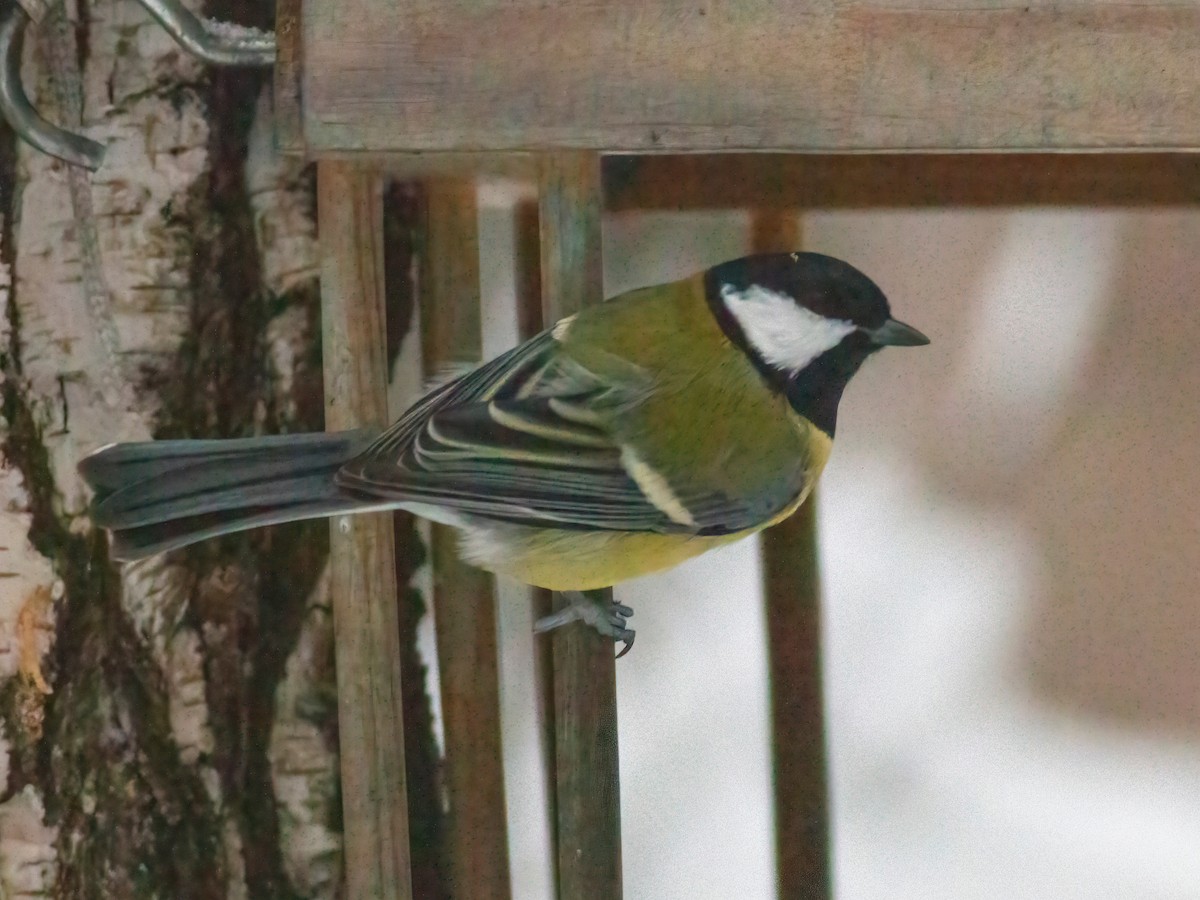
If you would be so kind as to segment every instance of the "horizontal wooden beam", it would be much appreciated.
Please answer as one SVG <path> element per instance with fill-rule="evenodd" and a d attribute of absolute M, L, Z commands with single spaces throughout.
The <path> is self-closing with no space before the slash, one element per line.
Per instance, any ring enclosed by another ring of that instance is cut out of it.
<path fill-rule="evenodd" d="M 1200 154 L 1184 153 L 793 154 L 789 153 L 731 153 L 723 154 L 611 155 L 603 159 L 606 208 L 610 211 L 645 209 L 781 209 L 1057 205 L 1086 206 L 1163 206 L 1200 204 Z M 347 156 L 396 177 L 463 176 L 500 177 L 528 183 L 530 199 L 536 195 L 537 157 L 531 154 L 403 153 Z"/>
<path fill-rule="evenodd" d="M 1040 154 L 890 154 L 886 155 L 730 154 L 607 157 L 605 161 L 606 206 L 609 210 L 725 208 L 827 209 L 838 208 L 1056 205 L 1105 206 L 1195 205 L 1200 202 L 1200 154 L 1168 153 Z"/>
<path fill-rule="evenodd" d="M 304 134 L 312 151 L 584 149 L 647 152 L 761 150 L 818 151 L 1022 150 L 1200 148 L 1200 6 L 1189 0 L 1150 0 L 1137 4 L 1103 0 L 869 0 L 519 0 L 504 3 L 475 0 L 345 0 L 337 4 L 304 0 Z"/>

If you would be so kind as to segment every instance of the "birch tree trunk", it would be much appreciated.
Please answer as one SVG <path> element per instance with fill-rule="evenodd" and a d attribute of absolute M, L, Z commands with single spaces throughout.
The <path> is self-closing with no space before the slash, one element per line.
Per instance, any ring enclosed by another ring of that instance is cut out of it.
<path fill-rule="evenodd" d="M 84 302 L 79 244 L 63 165 L 20 144 L 0 126 L 0 897 L 320 898 L 337 896 L 341 872 L 336 714 L 330 610 L 326 581 L 327 523 L 317 521 L 230 536 L 121 570 L 108 559 L 106 537 L 91 528 L 75 463 L 86 453 L 110 441 L 320 430 L 323 418 L 313 191 L 310 173 L 272 149 L 269 70 L 207 70 L 184 51 L 132 0 L 92 0 L 76 12 L 87 131 L 109 147 L 90 188 L 108 302 L 92 313 Z M 43 26 L 25 41 L 25 85 L 45 114 L 55 116 Z M 271 0 L 213 0 L 204 11 L 213 18 L 271 28 Z"/>

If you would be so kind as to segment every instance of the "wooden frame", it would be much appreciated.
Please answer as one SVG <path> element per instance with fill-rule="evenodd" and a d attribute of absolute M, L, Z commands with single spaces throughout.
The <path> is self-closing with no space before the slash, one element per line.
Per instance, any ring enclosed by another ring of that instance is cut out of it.
<path fill-rule="evenodd" d="M 276 99 L 281 149 L 322 158 L 321 197 L 360 228 L 325 241 L 327 289 L 370 298 L 373 213 L 356 192 L 334 197 L 335 178 L 352 188 L 365 170 L 434 180 L 430 240 L 436 296 L 465 292 L 478 271 L 455 256 L 474 248 L 463 180 L 446 195 L 444 178 L 484 174 L 521 179 L 540 189 L 541 281 L 547 322 L 599 298 L 599 210 L 751 208 L 756 249 L 798 245 L 794 214 L 805 207 L 1008 206 L 1030 204 L 1180 205 L 1200 203 L 1200 156 L 1182 152 L 1200 148 L 1200 8 L 1191 0 L 1156 0 L 1136 6 L 1112 0 L 847 0 L 833 4 L 779 0 L 519 0 L 504 4 L 482 0 L 348 0 L 335 8 L 313 0 L 281 0 Z M 826 898 L 831 892 L 814 519 L 811 506 L 763 539 L 770 648 L 780 897 Z M 602 900 L 621 896 L 615 697 L 609 648 L 577 629 L 556 636 L 542 663 L 542 706 L 547 719 L 559 897 Z M 447 690 L 465 719 L 486 720 L 482 735 L 446 724 L 452 801 L 472 824 L 452 838 L 454 880 L 462 896 L 507 896 L 507 861 L 501 849 L 503 795 L 496 781 L 497 722 L 478 712 L 493 702 L 494 671 L 477 684 L 450 657 L 465 653 L 494 669 L 494 618 L 465 613 L 491 601 L 490 585 L 451 562 L 435 536 L 439 644 Z M 380 661 L 375 642 L 369 662 L 345 675 L 341 711 L 347 751 L 367 754 L 344 784 L 348 870 L 348 898 L 406 897 L 403 808 L 377 803 L 381 785 L 403 786 L 403 761 L 385 703 L 399 676 Z M 394 591 L 381 564 L 368 563 L 369 581 L 351 584 L 348 565 L 367 532 L 342 541 L 335 526 L 335 590 L 357 598 L 337 606 L 339 661 L 366 644 L 365 623 L 386 607 Z M 478 322 L 459 301 L 438 299 L 425 312 L 429 360 L 477 343 Z M 327 363 L 331 392 L 354 384 L 346 424 L 375 419 L 369 358 L 348 383 Z M 329 317 L 325 350 L 343 362 L 366 341 L 349 308 Z M 1126 155 L 1063 155 L 1063 151 L 1142 151 Z M 525 303 L 523 335 L 539 317 Z"/>
<path fill-rule="evenodd" d="M 798 512 L 762 534 L 763 596 L 766 612 L 771 724 L 777 890 L 779 898 L 826 898 L 832 894 L 831 826 L 826 751 L 827 740 L 823 690 L 820 597 L 816 519 L 816 491 Z M 767 209 L 752 212 L 750 245 L 753 252 L 779 252 L 802 248 L 798 209 Z"/>
<path fill-rule="evenodd" d="M 390 513 L 332 518 L 330 564 L 336 646 L 346 882 L 346 897 L 403 900 L 412 897 L 393 526 Z M 387 423 L 387 383 L 383 291 L 383 214 L 381 185 L 374 173 L 327 161 L 318 167 L 318 228 L 322 242 L 323 342 L 327 430 L 344 430 Z"/>
<path fill-rule="evenodd" d="M 619 900 L 622 894 L 618 745 L 614 643 L 586 627 L 576 625 L 553 632 L 552 675 L 554 746 L 554 820 L 557 882 L 560 900 Z M 603 301 L 601 218 L 603 208 L 600 157 L 591 153 L 547 154 L 539 178 L 540 264 L 543 317 L 545 322 L 552 323 Z M 556 609 L 563 600 L 556 594 Z"/>
<path fill-rule="evenodd" d="M 304 138 L 312 152 L 397 151 L 501 151 L 570 148 L 632 152 L 763 150 L 824 151 L 1188 149 L 1200 147 L 1200 8 L 1188 0 L 1159 0 L 1133 5 L 1105 0 L 844 0 L 834 3 L 787 0 L 519 0 L 503 3 L 468 0 L 347 0 L 337 5 L 308 0 L 304 4 Z"/>
<path fill-rule="evenodd" d="M 430 531 L 433 595 L 445 743 L 445 782 L 447 805 L 448 888 L 452 897 L 505 900 L 511 896 L 501 740 L 495 582 L 491 575 L 466 565 L 458 557 L 458 535 L 448 526 L 433 524 Z M 423 363 L 427 376 L 435 377 L 444 367 L 478 363 L 482 356 L 476 187 L 471 179 L 435 179 L 426 184 L 420 307 Z"/>

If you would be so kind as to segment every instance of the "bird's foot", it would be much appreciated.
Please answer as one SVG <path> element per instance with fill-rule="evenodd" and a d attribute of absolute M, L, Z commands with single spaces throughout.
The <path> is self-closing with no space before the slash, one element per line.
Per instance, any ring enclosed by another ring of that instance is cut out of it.
<path fill-rule="evenodd" d="M 568 604 L 553 614 L 538 619 L 533 626 L 536 633 L 548 632 L 576 621 L 586 623 L 599 633 L 615 642 L 622 641 L 625 646 L 617 656 L 618 659 L 628 653 L 634 643 L 635 631 L 626 627 L 634 611 L 631 607 L 581 591 L 564 591 L 563 596 Z"/>

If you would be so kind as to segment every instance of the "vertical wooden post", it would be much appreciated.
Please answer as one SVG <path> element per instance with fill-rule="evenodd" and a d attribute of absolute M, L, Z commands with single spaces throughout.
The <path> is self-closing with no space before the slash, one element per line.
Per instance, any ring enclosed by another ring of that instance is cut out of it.
<path fill-rule="evenodd" d="M 291 154 L 304 154 L 301 91 L 303 64 L 303 50 L 301 16 L 303 0 L 276 0 L 275 15 L 275 31 L 278 51 L 274 71 L 273 96 L 274 108 L 275 144 L 281 152 Z"/>
<path fill-rule="evenodd" d="M 574 624 L 553 633 L 556 752 L 556 798 L 559 900 L 611 900 L 622 897 L 619 791 L 614 645 L 584 625 Z M 543 309 L 547 324 L 603 300 L 601 240 L 602 199 L 599 155 L 566 152 L 547 156 L 542 167 L 540 189 L 541 266 Z"/>
<path fill-rule="evenodd" d="M 778 879 L 778 896 L 787 900 L 827 900 L 832 894 L 827 770 L 821 664 L 820 591 L 816 539 L 814 495 L 790 518 L 762 534 L 765 603 L 768 628 Z M 757 210 L 752 221 L 752 247 L 755 253 L 800 249 L 800 233 L 796 210 Z"/>
<path fill-rule="evenodd" d="M 457 900 L 506 900 L 511 896 L 500 724 L 495 584 L 491 575 L 462 563 L 457 556 L 457 535 L 450 527 L 433 524 L 431 536 L 435 619 L 445 741 L 445 771 L 449 810 L 447 828 L 451 896 Z M 427 374 L 436 375 L 445 365 L 478 363 L 482 354 L 477 203 L 473 180 L 434 180 L 426 186 L 426 226 L 422 267 L 421 312 L 423 353 Z"/>
<path fill-rule="evenodd" d="M 400 676 L 400 658 L 392 520 L 388 513 L 338 517 L 331 520 L 331 585 L 335 623 L 346 889 L 346 900 L 408 900 L 412 898 Z M 382 184 L 372 173 L 347 163 L 323 161 L 318 164 L 318 226 L 322 257 L 321 272 L 326 418 L 328 431 L 387 423 L 382 231 Z"/>
<path fill-rule="evenodd" d="M 521 201 L 515 208 L 515 227 L 514 254 L 516 262 L 516 283 L 518 330 L 520 340 L 528 340 L 544 329 L 544 318 L 542 306 L 541 250 L 538 203 L 534 201 Z M 535 635 L 534 656 L 537 687 L 537 706 L 545 768 L 544 772 L 547 802 L 546 816 L 549 823 L 552 866 L 552 882 L 558 885 L 558 858 L 556 786 L 557 782 L 554 695 L 553 641 Z M 553 613 L 554 601 L 551 591 L 531 587 L 532 616 L 534 621 Z"/>

